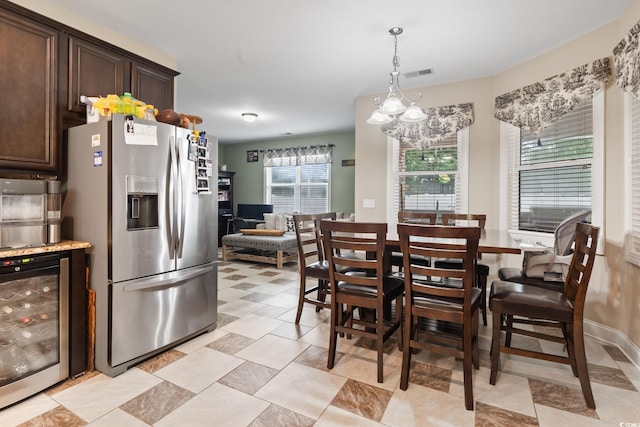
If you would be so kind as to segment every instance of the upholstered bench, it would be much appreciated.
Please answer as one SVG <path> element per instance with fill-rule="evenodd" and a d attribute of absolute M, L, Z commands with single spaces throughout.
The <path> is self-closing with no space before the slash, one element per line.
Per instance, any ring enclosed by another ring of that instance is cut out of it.
<path fill-rule="evenodd" d="M 233 258 L 267 263 L 276 265 L 278 269 L 282 269 L 284 263 L 297 260 L 297 239 L 295 234 L 284 234 L 280 236 L 246 235 L 239 233 L 234 234 L 229 234 L 222 237 L 222 257 L 223 261 Z M 230 248 L 239 248 L 232 250 Z"/>

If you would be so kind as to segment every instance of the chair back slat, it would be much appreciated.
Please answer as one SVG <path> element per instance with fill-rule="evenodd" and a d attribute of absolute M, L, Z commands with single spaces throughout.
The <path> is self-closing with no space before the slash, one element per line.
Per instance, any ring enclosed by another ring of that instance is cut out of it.
<path fill-rule="evenodd" d="M 421 225 L 398 224 L 398 233 L 404 260 L 406 298 L 409 299 L 416 295 L 423 296 L 446 297 L 454 299 L 461 299 L 460 304 L 464 303 L 463 299 L 470 301 L 474 278 L 474 273 L 481 228 L 475 227 L 425 226 Z M 422 265 L 412 264 L 412 256 L 426 251 L 432 254 L 446 254 L 447 258 L 458 260 L 462 263 L 463 269 L 445 269 Z M 421 280 L 413 280 L 417 276 L 429 277 L 428 284 Z M 444 242 L 445 239 L 455 239 L 455 241 Z M 429 250 L 430 246 L 437 246 L 437 249 Z M 450 285 L 457 282 L 457 286 Z"/>
<path fill-rule="evenodd" d="M 375 287 L 382 293 L 383 273 L 383 256 L 385 245 L 387 229 L 387 223 L 365 223 L 323 220 L 320 224 L 322 234 L 325 257 L 329 263 L 330 281 L 332 285 L 338 282 L 345 282 L 358 285 Z M 346 270 L 350 270 L 350 273 L 342 273 Z M 336 291 L 332 287 L 332 292 Z"/>
<path fill-rule="evenodd" d="M 582 316 L 586 294 L 595 259 L 599 232 L 599 228 L 587 223 L 576 223 L 575 251 L 571 260 L 568 273 L 566 277 L 563 291 L 566 297 L 574 303 L 574 316 L 578 315 Z"/>
<path fill-rule="evenodd" d="M 309 264 L 316 261 L 324 261 L 324 252 L 322 246 L 321 232 L 319 226 L 319 222 L 324 219 L 336 219 L 336 212 L 326 212 L 328 213 L 304 214 L 299 214 L 293 215 L 294 226 L 296 234 L 298 250 L 299 268 L 304 269 Z"/>

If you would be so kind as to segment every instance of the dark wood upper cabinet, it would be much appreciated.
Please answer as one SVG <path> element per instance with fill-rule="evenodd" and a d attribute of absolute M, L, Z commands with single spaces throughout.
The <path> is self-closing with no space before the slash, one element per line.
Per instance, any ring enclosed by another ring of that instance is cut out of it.
<path fill-rule="evenodd" d="M 134 97 L 152 105 L 160 111 L 173 108 L 174 77 L 178 74 L 170 70 L 162 70 L 157 67 L 152 67 L 134 61 L 131 65 L 131 92 Z"/>
<path fill-rule="evenodd" d="M 120 95 L 124 93 L 125 59 L 122 55 L 70 35 L 69 40 L 69 89 L 68 110 L 83 114 L 87 111 L 85 104 L 80 101 L 80 96 L 100 96 L 105 97 L 109 94 L 116 94 Z"/>
<path fill-rule="evenodd" d="M 80 102 L 80 95 L 105 97 L 110 94 L 121 95 L 125 92 L 130 92 L 132 96 L 148 104 L 152 104 L 160 110 L 173 107 L 174 78 L 178 73 L 157 64 L 148 64 L 144 63 L 134 55 L 110 45 L 69 35 L 69 76 L 68 111 L 85 114 L 86 106 Z"/>
<path fill-rule="evenodd" d="M 0 0 L 0 100 L 0 176 L 29 175 L 64 175 L 63 141 L 66 128 L 86 123 L 86 105 L 79 100 L 81 96 L 104 96 L 129 92 L 138 99 L 159 109 L 173 108 L 174 77 L 180 73 L 113 45 L 6 0 Z"/>
<path fill-rule="evenodd" d="M 54 29 L 13 14 L 0 9 L 0 93 L 3 100 L 0 104 L 0 169 L 11 169 L 49 171 L 56 171 L 58 166 L 57 99 L 57 85 L 58 79 L 57 66 L 58 32 Z"/>

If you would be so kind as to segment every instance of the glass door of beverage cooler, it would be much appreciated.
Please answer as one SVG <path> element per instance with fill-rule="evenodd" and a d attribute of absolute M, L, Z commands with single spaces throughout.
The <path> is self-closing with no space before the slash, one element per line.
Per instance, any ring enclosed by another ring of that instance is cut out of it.
<path fill-rule="evenodd" d="M 68 377 L 68 258 L 61 258 L 59 254 L 43 254 L 0 260 L 0 408 L 36 393 Z"/>

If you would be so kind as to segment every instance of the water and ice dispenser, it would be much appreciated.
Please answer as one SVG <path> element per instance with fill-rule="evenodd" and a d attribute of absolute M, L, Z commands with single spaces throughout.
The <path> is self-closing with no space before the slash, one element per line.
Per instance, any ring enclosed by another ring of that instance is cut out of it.
<path fill-rule="evenodd" d="M 158 204 L 158 183 L 157 178 L 153 177 L 135 176 L 127 176 L 127 230 L 136 230 L 154 228 L 159 227 Z"/>

